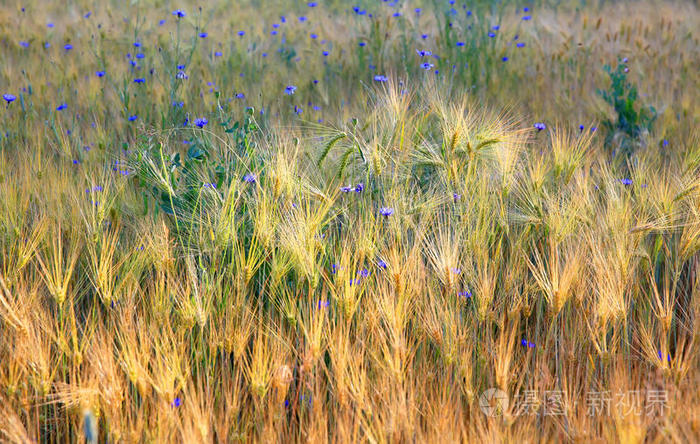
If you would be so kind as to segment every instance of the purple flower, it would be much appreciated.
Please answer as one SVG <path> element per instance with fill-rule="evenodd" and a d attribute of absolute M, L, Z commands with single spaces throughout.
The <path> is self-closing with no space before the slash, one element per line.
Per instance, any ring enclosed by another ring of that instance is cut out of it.
<path fill-rule="evenodd" d="M 256 176 L 251 173 L 249 173 L 245 175 L 243 179 L 244 182 L 252 184 L 256 183 Z"/>
<path fill-rule="evenodd" d="M 379 211 L 380 215 L 381 215 L 388 218 L 390 216 L 394 213 L 394 209 L 389 207 L 381 207 Z"/>
<path fill-rule="evenodd" d="M 137 115 L 133 115 L 128 118 L 129 121 L 134 121 L 138 119 L 138 116 Z"/>
<path fill-rule="evenodd" d="M 458 292 L 458 296 L 460 297 L 469 298 L 473 295 L 471 293 L 469 290 L 465 290 L 465 291 Z"/>
<path fill-rule="evenodd" d="M 288 85 L 288 87 L 287 85 L 284 91 L 286 95 L 293 95 L 295 92 L 297 88 L 296 86 L 292 85 Z"/>
<path fill-rule="evenodd" d="M 379 258 L 377 265 L 382 268 L 385 269 L 387 269 L 387 266 L 386 262 L 380 259 Z"/>
<path fill-rule="evenodd" d="M 104 77 L 105 75 L 105 71 L 96 71 L 95 74 L 98 77 Z"/>
<path fill-rule="evenodd" d="M 179 20 L 179 18 L 183 18 L 187 15 L 186 14 L 182 9 L 177 9 L 172 12 L 172 15 L 176 16 Z"/>
<path fill-rule="evenodd" d="M 453 198 L 454 202 L 456 202 L 460 200 L 461 196 L 461 195 L 455 192 L 453 194 Z"/>
<path fill-rule="evenodd" d="M 58 111 L 59 111 L 63 110 L 67 108 L 67 104 L 65 103 L 63 103 L 59 105 L 56 109 Z"/>
<path fill-rule="evenodd" d="M 194 123 L 197 127 L 202 128 L 208 124 L 208 119 L 204 117 L 196 119 L 195 119 Z"/>
<path fill-rule="evenodd" d="M 134 83 L 144 83 L 145 81 L 145 79 L 143 78 L 135 78 L 134 81 Z"/>
<path fill-rule="evenodd" d="M 351 186 L 341 186 L 340 189 L 340 191 L 344 193 L 348 193 L 353 190 L 353 187 Z"/>
<path fill-rule="evenodd" d="M 365 269 L 361 269 L 363 270 L 358 271 L 357 275 L 363 278 L 367 278 L 370 274 L 369 270 Z"/>
<path fill-rule="evenodd" d="M 64 47 L 65 51 L 71 51 L 69 50 L 73 49 L 73 45 L 68 43 L 69 44 L 65 44 Z"/>
<path fill-rule="evenodd" d="M 183 71 L 181 70 L 176 74 L 176 78 L 182 80 L 188 79 L 188 75 Z"/>
<path fill-rule="evenodd" d="M 181 399 L 182 398 L 176 397 L 173 401 L 171 405 L 173 407 L 180 407 L 182 402 Z"/>
<path fill-rule="evenodd" d="M 538 132 L 543 130 L 546 129 L 546 125 L 544 123 L 538 122 L 533 125 L 536 130 L 537 128 Z"/>
<path fill-rule="evenodd" d="M 429 70 L 433 68 L 434 66 L 434 64 L 427 62 L 420 64 L 420 67 L 426 70 Z"/>
<path fill-rule="evenodd" d="M 386 82 L 388 80 L 386 76 L 382 75 L 375 75 L 374 78 L 375 81 L 382 82 Z"/>
<path fill-rule="evenodd" d="M 533 18 L 529 15 L 525 15 L 527 16 L 523 16 L 522 19 L 524 21 L 532 20 L 530 19 Z"/>
<path fill-rule="evenodd" d="M 622 178 L 624 179 L 620 179 L 620 181 L 623 185 L 628 186 L 632 184 L 634 182 L 631 179 L 627 178 Z"/>
<path fill-rule="evenodd" d="M 8 104 L 16 100 L 16 96 L 15 96 L 11 94 L 3 94 L 3 98 Z"/>
<path fill-rule="evenodd" d="M 205 32 L 203 32 L 199 34 L 199 37 L 201 38 L 205 38 L 209 35 Z"/>
<path fill-rule="evenodd" d="M 522 339 L 521 341 L 521 345 L 525 346 L 523 347 L 533 348 L 536 346 L 535 343 L 527 341 L 526 339 Z"/>
<path fill-rule="evenodd" d="M 359 193 L 363 191 L 364 189 L 364 185 L 363 183 L 359 183 L 355 186 L 354 191 L 357 193 Z"/>

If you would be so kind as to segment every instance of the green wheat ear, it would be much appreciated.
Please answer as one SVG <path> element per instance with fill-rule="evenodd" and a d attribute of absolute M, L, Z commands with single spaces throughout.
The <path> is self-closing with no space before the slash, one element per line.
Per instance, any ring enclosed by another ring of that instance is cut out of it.
<path fill-rule="evenodd" d="M 320 167 L 325 159 L 328 155 L 331 150 L 338 142 L 346 137 L 346 133 L 339 133 L 331 139 L 327 143 L 322 151 L 320 156 L 316 164 Z"/>

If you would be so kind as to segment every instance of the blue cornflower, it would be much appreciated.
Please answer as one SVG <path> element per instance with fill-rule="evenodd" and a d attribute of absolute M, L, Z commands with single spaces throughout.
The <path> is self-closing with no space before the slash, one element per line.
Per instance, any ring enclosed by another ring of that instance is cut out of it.
<path fill-rule="evenodd" d="M 525 47 L 525 43 L 524 42 L 520 42 L 516 44 L 516 47 L 520 48 Z"/>
<path fill-rule="evenodd" d="M 364 189 L 364 185 L 363 183 L 359 183 L 355 186 L 354 191 L 357 193 L 359 193 L 363 191 Z"/>
<path fill-rule="evenodd" d="M 223 55 L 222 52 L 218 51 L 217 50 L 214 54 L 215 57 L 221 57 Z"/>
<path fill-rule="evenodd" d="M 456 44 L 457 47 L 463 47 L 465 46 L 465 42 L 458 41 Z"/>
<path fill-rule="evenodd" d="M 8 104 L 16 100 L 16 96 L 15 96 L 11 94 L 3 94 L 3 98 Z"/>
<path fill-rule="evenodd" d="M 460 200 L 461 196 L 461 195 L 455 192 L 453 194 L 453 198 L 454 202 L 456 202 Z"/>
<path fill-rule="evenodd" d="M 508 57 L 507 56 L 503 56 L 505 57 L 502 57 L 502 61 L 504 62 L 508 61 Z"/>
<path fill-rule="evenodd" d="M 527 16 L 523 16 L 522 19 L 522 20 L 526 21 L 531 20 L 532 16 L 531 18 L 531 15 L 525 15 Z"/>
<path fill-rule="evenodd" d="M 105 76 L 105 71 L 96 71 L 95 74 L 97 77 L 101 77 Z"/>
<path fill-rule="evenodd" d="M 197 127 L 202 128 L 208 124 L 208 119 L 204 117 L 196 119 L 195 119 L 194 123 Z"/>
<path fill-rule="evenodd" d="M 537 128 L 538 132 L 543 130 L 546 129 L 546 125 L 544 123 L 538 122 L 533 125 L 536 130 Z"/>
<path fill-rule="evenodd" d="M 379 211 L 380 215 L 381 215 L 388 218 L 390 216 L 394 213 L 394 209 L 389 207 L 381 207 Z"/>
<path fill-rule="evenodd" d="M 620 181 L 623 185 L 628 186 L 632 184 L 633 183 L 632 179 L 626 178 L 622 178 L 624 179 L 620 179 Z"/>
<path fill-rule="evenodd" d="M 183 71 L 181 70 L 176 74 L 176 78 L 181 80 L 185 80 L 188 79 L 188 75 Z"/>
<path fill-rule="evenodd" d="M 420 67 L 426 70 L 429 70 L 433 68 L 434 66 L 434 64 L 427 62 L 425 62 L 421 64 Z"/>
<path fill-rule="evenodd" d="M 180 407 L 182 402 L 180 397 L 176 397 L 173 401 L 171 405 L 173 407 Z"/>
<path fill-rule="evenodd" d="M 138 116 L 137 115 L 133 115 L 128 118 L 129 121 L 134 121 L 138 119 Z"/>
<path fill-rule="evenodd" d="M 344 193 L 348 193 L 354 190 L 352 186 L 341 186 L 340 189 L 340 191 Z"/>
<path fill-rule="evenodd" d="M 136 42 L 133 43 L 133 46 L 138 48 L 142 46 L 141 42 L 136 41 Z"/>
<path fill-rule="evenodd" d="M 460 297 L 469 298 L 473 295 L 471 293 L 469 290 L 465 290 L 465 291 L 458 292 L 458 296 Z"/>
<path fill-rule="evenodd" d="M 365 269 L 363 269 L 357 272 L 358 276 L 365 278 L 369 277 L 370 273 L 369 270 Z"/>
<path fill-rule="evenodd" d="M 432 56 L 432 52 L 428 50 L 416 50 L 417 54 L 421 57 Z"/>
<path fill-rule="evenodd" d="M 250 172 L 243 177 L 243 181 L 247 183 L 253 184 L 256 183 L 256 176 Z"/>
<path fill-rule="evenodd" d="M 496 34 L 492 32 L 489 32 L 488 35 L 488 37 L 493 38 L 497 35 Z"/>
<path fill-rule="evenodd" d="M 67 44 L 65 44 L 64 47 L 65 51 L 71 51 L 69 50 L 73 49 L 73 45 L 69 43 Z"/>
<path fill-rule="evenodd" d="M 145 81 L 145 79 L 143 78 L 135 78 L 134 81 L 134 83 L 144 83 Z"/>
<path fill-rule="evenodd" d="M 380 259 L 379 259 L 377 263 L 377 264 L 380 268 L 387 269 L 387 265 L 386 262 Z"/>
<path fill-rule="evenodd" d="M 375 75 L 374 78 L 374 80 L 380 82 L 384 82 L 388 81 L 387 77 L 383 75 Z"/>
<path fill-rule="evenodd" d="M 287 85 L 284 91 L 286 95 L 293 95 L 295 92 L 297 88 L 296 86 L 292 85 L 288 85 L 288 87 Z"/>
<path fill-rule="evenodd" d="M 316 2 L 309 2 L 306 4 L 310 7 L 316 7 L 318 3 Z"/>
<path fill-rule="evenodd" d="M 305 16 L 301 16 L 297 19 L 301 22 L 305 22 L 307 19 Z"/>
<path fill-rule="evenodd" d="M 535 347 L 535 343 L 527 341 L 526 339 L 522 339 L 521 341 L 521 345 L 525 346 L 523 347 L 533 348 Z"/>
<path fill-rule="evenodd" d="M 362 47 L 366 46 L 366 42 L 359 42 L 358 46 L 359 45 L 361 47 Z"/>
<path fill-rule="evenodd" d="M 242 36 L 241 37 L 245 35 L 245 31 L 241 31 L 243 30 L 237 32 L 238 36 Z"/>
<path fill-rule="evenodd" d="M 461 274 L 461 269 L 459 268 L 451 268 L 451 272 L 454 274 L 459 275 Z"/>
<path fill-rule="evenodd" d="M 29 43 L 25 41 L 21 41 L 20 40 L 19 45 L 25 48 L 28 48 L 29 47 Z"/>
<path fill-rule="evenodd" d="M 172 12 L 172 15 L 176 16 L 178 18 L 183 18 L 187 15 L 186 14 L 182 9 L 177 9 Z"/>
<path fill-rule="evenodd" d="M 205 38 L 209 35 L 205 32 L 201 32 L 199 35 L 200 38 Z"/>
<path fill-rule="evenodd" d="M 54 27 L 54 24 L 50 22 L 48 24 L 47 22 L 47 27 L 52 28 Z"/>
<path fill-rule="evenodd" d="M 59 111 L 63 110 L 67 108 L 67 104 L 65 103 L 63 103 L 59 105 L 56 109 L 58 111 Z"/>

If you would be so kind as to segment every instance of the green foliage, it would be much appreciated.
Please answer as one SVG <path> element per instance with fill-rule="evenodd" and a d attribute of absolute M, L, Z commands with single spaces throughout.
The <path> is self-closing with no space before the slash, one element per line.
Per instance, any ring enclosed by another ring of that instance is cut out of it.
<path fill-rule="evenodd" d="M 606 119 L 603 123 L 603 127 L 607 130 L 606 141 L 606 146 L 611 147 L 615 153 L 629 156 L 642 141 L 644 134 L 650 132 L 657 115 L 654 107 L 637 105 L 638 96 L 637 87 L 628 80 L 628 69 L 626 59 L 619 59 L 615 70 L 609 65 L 605 65 L 604 69 L 609 75 L 611 82 L 609 89 L 605 90 L 597 89 L 598 94 L 609 104 L 613 107 L 617 116 L 616 120 Z"/>
<path fill-rule="evenodd" d="M 189 229 L 197 224 L 198 216 L 220 197 L 219 190 L 228 189 L 234 178 L 240 176 L 239 171 L 254 168 L 259 162 L 254 154 L 255 148 L 253 138 L 258 129 L 253 117 L 253 109 L 249 108 L 242 119 L 232 123 L 233 117 L 221 123 L 226 133 L 232 136 L 233 145 L 217 139 L 218 148 L 211 141 L 206 130 L 193 130 L 193 137 L 185 152 L 175 150 L 166 153 L 167 147 L 161 142 L 155 142 L 152 137 L 145 142 L 131 159 L 131 165 L 136 173 L 137 181 L 144 194 L 144 201 L 148 202 L 149 197 L 155 201 L 153 211 L 161 210 L 172 217 L 179 231 L 182 227 L 182 220 Z M 147 202 L 145 210 L 149 212 L 150 208 Z"/>

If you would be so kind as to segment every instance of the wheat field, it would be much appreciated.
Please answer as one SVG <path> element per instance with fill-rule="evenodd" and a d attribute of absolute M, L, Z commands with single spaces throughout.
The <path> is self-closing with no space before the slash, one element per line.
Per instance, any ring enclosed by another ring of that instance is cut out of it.
<path fill-rule="evenodd" d="M 245 1 L 81 0 L 8 2 L 0 4 L 0 334 L 0 443 L 226 443 L 230 442 L 509 443 L 688 443 L 700 441 L 700 55 L 697 1 L 493 1 L 407 0 Z"/>

